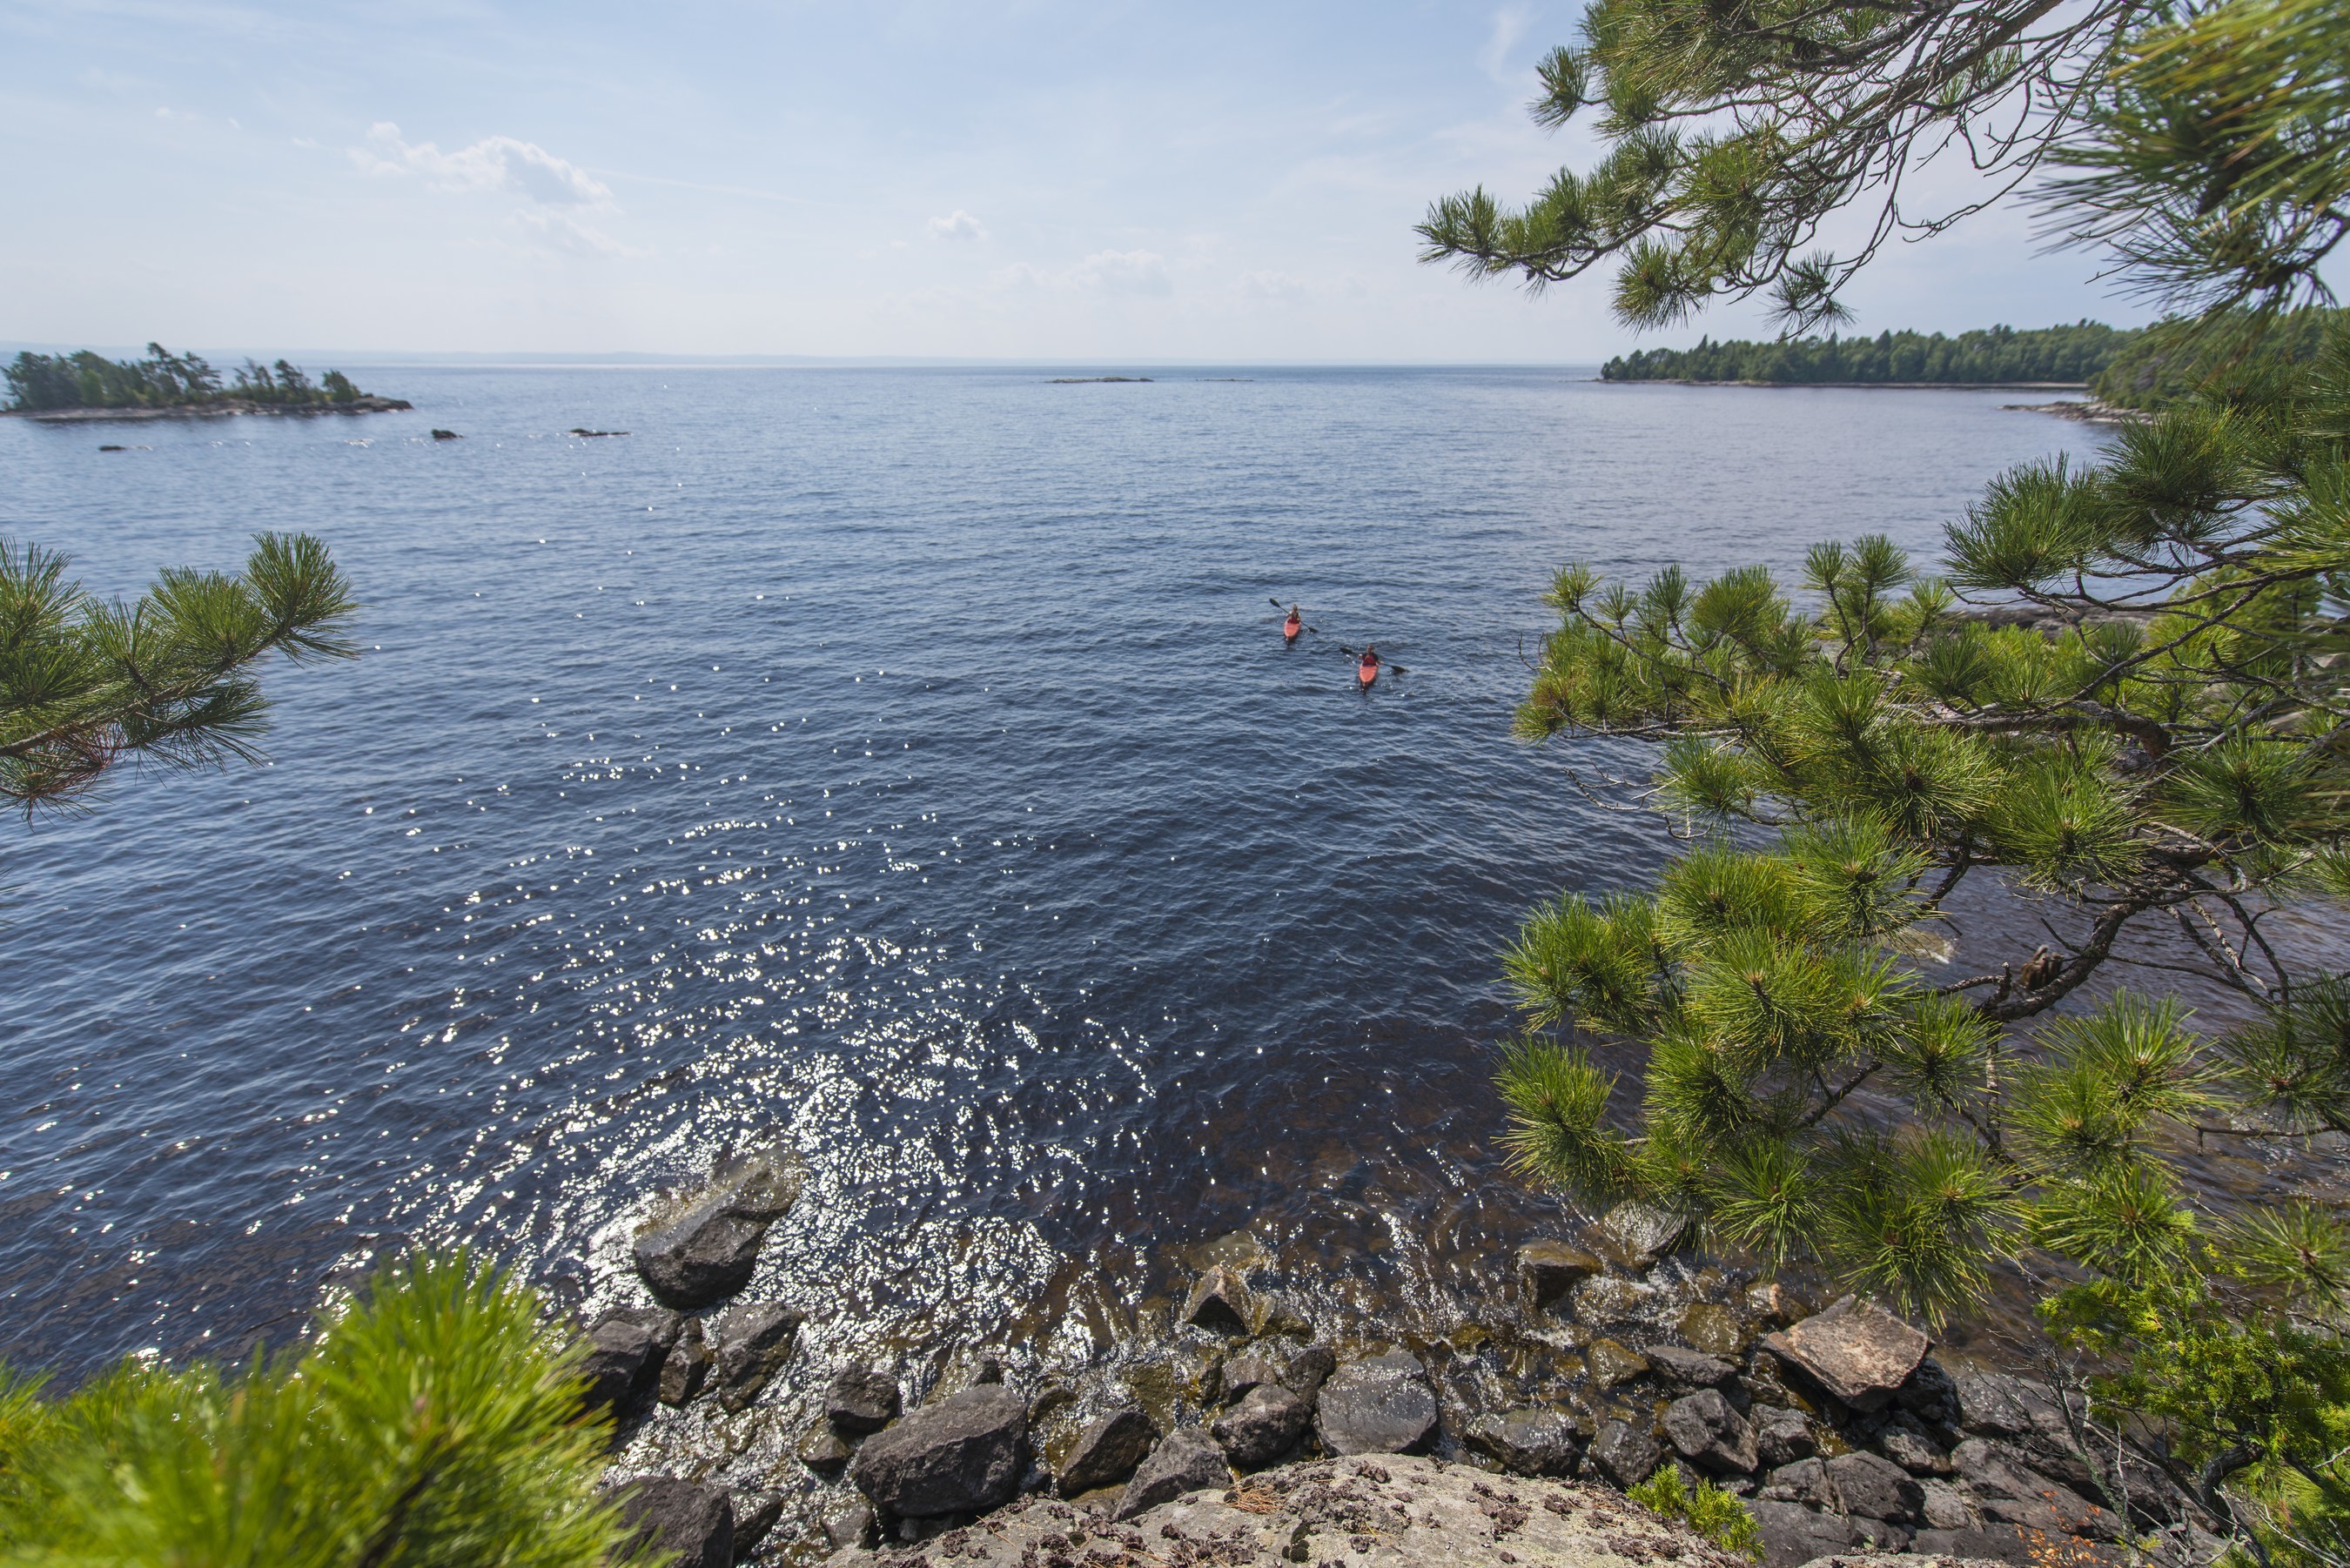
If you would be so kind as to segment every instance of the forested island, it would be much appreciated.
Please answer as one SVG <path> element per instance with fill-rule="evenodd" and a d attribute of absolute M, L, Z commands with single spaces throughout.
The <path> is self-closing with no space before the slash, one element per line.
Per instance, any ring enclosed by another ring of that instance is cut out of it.
<path fill-rule="evenodd" d="M 1952 385 L 2049 384 L 2086 385 L 2143 334 L 2085 320 L 2070 325 L 2030 330 L 2003 326 L 1951 336 L 1886 331 L 1874 337 L 1812 337 L 1767 341 L 1701 339 L 1694 349 L 1644 349 L 1611 359 L 1602 369 L 1603 379 L 1806 384 Z"/>
<path fill-rule="evenodd" d="M 172 414 L 263 412 L 369 412 L 410 409 L 409 401 L 365 393 L 339 370 L 329 369 L 317 381 L 282 358 L 267 367 L 248 358 L 229 382 L 201 356 L 175 354 L 151 341 L 144 359 L 114 361 L 88 349 L 65 356 L 21 352 L 0 370 L 11 393 L 5 412 L 51 418 L 159 417 Z"/>

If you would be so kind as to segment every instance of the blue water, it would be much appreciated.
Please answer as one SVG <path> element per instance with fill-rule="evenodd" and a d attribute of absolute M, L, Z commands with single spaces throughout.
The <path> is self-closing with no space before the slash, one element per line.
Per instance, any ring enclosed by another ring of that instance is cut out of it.
<path fill-rule="evenodd" d="M 234 566 L 254 530 L 307 528 L 328 539 L 365 600 L 357 663 L 268 674 L 276 706 L 267 768 L 116 779 L 89 815 L 0 829 L 0 1355 L 75 1371 L 136 1347 L 224 1352 L 287 1334 L 327 1281 L 412 1239 L 475 1243 L 577 1303 L 627 1297 L 626 1236 L 649 1195 L 736 1144 L 781 1137 L 809 1162 L 811 1190 L 768 1247 L 758 1288 L 905 1344 L 1078 1321 L 1097 1337 L 1169 1283 L 1180 1249 L 1248 1223 L 1325 1259 L 1330 1311 L 1410 1311 L 1492 1279 L 1491 1254 L 1559 1210 L 1499 1175 L 1489 1054 L 1507 1025 L 1493 953 L 1534 898 L 1644 881 L 1669 847 L 1652 822 L 1587 806 L 1567 767 L 1639 769 L 1634 749 L 1531 752 L 1507 735 L 1552 568 L 1578 556 L 1614 571 L 1797 563 L 1809 542 L 1877 529 L 1919 549 L 2003 466 L 2099 440 L 1988 393 L 1605 387 L 1568 370 L 1164 370 L 1149 385 L 1052 385 L 1043 370 L 628 369 L 369 370 L 361 383 L 415 401 L 413 415 L 58 428 L 0 420 L 0 531 L 70 551 L 93 589 L 130 593 L 164 564 Z M 1338 647 L 1368 639 L 1403 667 L 1360 691 Z M 1284 649 L 1271 598 L 1301 600 L 1319 634 Z"/>

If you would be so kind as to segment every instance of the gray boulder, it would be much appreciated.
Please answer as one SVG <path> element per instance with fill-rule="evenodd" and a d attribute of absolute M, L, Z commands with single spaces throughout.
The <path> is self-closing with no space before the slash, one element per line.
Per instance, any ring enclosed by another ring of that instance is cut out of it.
<path fill-rule="evenodd" d="M 1704 1388 L 1728 1391 L 1737 1381 L 1738 1370 L 1731 1363 L 1702 1353 L 1669 1345 L 1650 1345 L 1642 1347 L 1641 1353 L 1653 1371 L 1669 1386 L 1691 1390 Z"/>
<path fill-rule="evenodd" d="M 658 1298 L 671 1307 L 691 1309 L 709 1305 L 743 1288 L 754 1272 L 759 1247 L 774 1220 L 786 1212 L 800 1191 L 798 1173 L 778 1157 L 762 1156 L 722 1167 L 708 1188 L 637 1235 L 631 1251 L 638 1272 Z"/>
<path fill-rule="evenodd" d="M 1284 1367 L 1282 1378 L 1284 1385 L 1301 1398 L 1310 1402 L 1315 1398 L 1323 1384 L 1335 1370 L 1336 1364 L 1335 1354 L 1326 1346 L 1315 1345 L 1307 1346 L 1290 1358 Z"/>
<path fill-rule="evenodd" d="M 1822 1512 L 1797 1503 L 1758 1500 L 1749 1504 L 1762 1539 L 1764 1568 L 1798 1568 L 1819 1558 L 1854 1552 L 1862 1542 L 1861 1533 L 1849 1520 L 1836 1514 Z"/>
<path fill-rule="evenodd" d="M 780 1303 L 738 1304 L 709 1322 L 708 1334 L 715 1343 L 715 1376 L 720 1405 L 731 1413 L 746 1408 L 765 1387 L 788 1357 L 802 1314 Z"/>
<path fill-rule="evenodd" d="M 895 1377 L 876 1369 L 851 1366 L 837 1372 L 827 1386 L 825 1402 L 825 1416 L 834 1429 L 846 1436 L 861 1436 L 880 1430 L 899 1415 L 902 1407 L 900 1390 Z"/>
<path fill-rule="evenodd" d="M 681 1332 L 677 1314 L 639 1309 L 621 1309 L 603 1314 L 587 1333 L 587 1353 L 579 1367 L 588 1386 L 582 1403 L 587 1410 L 609 1409 L 618 1419 L 626 1419 L 650 1402 L 656 1391 L 664 1359 Z"/>
<path fill-rule="evenodd" d="M 732 1500 L 727 1490 L 667 1476 L 652 1476 L 631 1482 L 622 1489 L 619 1500 L 621 1522 L 629 1532 L 615 1557 L 624 1561 L 639 1552 L 648 1556 L 660 1552 L 672 1552 L 671 1568 L 731 1568 L 734 1549 L 734 1524 Z"/>
<path fill-rule="evenodd" d="M 1756 1438 L 1752 1427 L 1717 1389 L 1706 1388 L 1672 1402 L 1662 1419 L 1666 1434 L 1681 1455 L 1705 1469 L 1718 1474 L 1752 1472 L 1758 1463 Z"/>
<path fill-rule="evenodd" d="M 1848 1295 L 1816 1314 L 1763 1339 L 1764 1346 L 1844 1404 L 1859 1412 L 1881 1409 L 1917 1369 L 1931 1344 L 1926 1335 L 1877 1307 Z"/>
<path fill-rule="evenodd" d="M 1764 1500 L 1802 1503 L 1825 1510 L 1841 1511 L 1841 1501 L 1828 1474 L 1824 1459 L 1811 1457 L 1773 1469 L 1757 1494 Z"/>
<path fill-rule="evenodd" d="M 1889 1459 L 1914 1475 L 1949 1475 L 1954 1468 L 1950 1452 L 1908 1410 L 1896 1409 L 1877 1433 L 1876 1446 Z"/>
<path fill-rule="evenodd" d="M 1818 1453 L 1818 1441 L 1807 1418 L 1799 1411 L 1783 1407 L 1755 1405 L 1749 1412 L 1749 1419 L 1755 1428 L 1759 1463 L 1773 1469 L 1808 1458 Z"/>
<path fill-rule="evenodd" d="M 1586 1460 L 1601 1478 L 1621 1490 L 1627 1490 L 1646 1480 L 1662 1457 L 1662 1448 L 1647 1430 L 1617 1418 L 1603 1425 L 1589 1447 Z"/>
<path fill-rule="evenodd" d="M 687 1319 L 676 1342 L 668 1351 L 660 1366 L 657 1393 L 661 1403 L 676 1407 L 686 1405 L 701 1392 L 714 1363 L 700 1320 Z"/>
<path fill-rule="evenodd" d="M 1123 1493 L 1112 1517 L 1125 1521 L 1150 1508 L 1194 1491 L 1227 1489 L 1233 1479 L 1222 1449 L 1208 1434 L 1194 1427 L 1170 1431 L 1138 1469 Z"/>
<path fill-rule="evenodd" d="M 1342 1366 L 1324 1383 L 1315 1399 L 1315 1426 L 1324 1446 L 1336 1455 L 1418 1452 L 1432 1442 L 1437 1433 L 1439 1412 L 1435 1396 L 1420 1363 L 1408 1353 L 1398 1351 Z"/>
<path fill-rule="evenodd" d="M 1911 1526 L 1922 1521 L 1923 1490 L 1908 1473 L 1877 1454 L 1857 1451 L 1839 1455 L 1825 1462 L 1829 1476 L 1848 1513 Z"/>
<path fill-rule="evenodd" d="M 1563 1297 L 1584 1280 L 1601 1273 L 1604 1264 L 1597 1256 L 1581 1248 L 1558 1241 L 1538 1241 L 1519 1248 L 1516 1258 L 1522 1297 L 1529 1306 L 1539 1311 Z"/>
<path fill-rule="evenodd" d="M 1974 1511 L 1964 1496 L 1947 1481 L 1929 1480 L 1920 1483 L 1923 1494 L 1921 1516 L 1926 1528 L 1937 1530 L 1956 1530 L 1974 1528 L 1978 1522 Z"/>
<path fill-rule="evenodd" d="M 1257 1311 L 1254 1298 L 1239 1272 L 1221 1265 L 1208 1271 L 1194 1287 L 1181 1313 L 1181 1321 L 1217 1334 L 1237 1335 L 1251 1334 Z"/>
<path fill-rule="evenodd" d="M 1262 1385 L 1283 1386 L 1284 1365 L 1266 1356 L 1253 1354 L 1233 1358 L 1224 1364 L 1222 1376 L 1222 1397 L 1227 1404 L 1237 1401 L 1253 1388 Z"/>
<path fill-rule="evenodd" d="M 1487 1455 L 1512 1473 L 1528 1476 L 1570 1477 L 1575 1474 L 1581 1464 L 1583 1445 L 1573 1418 L 1555 1409 L 1515 1409 L 1505 1413 L 1483 1415 L 1471 1423 L 1462 1437 L 1470 1447 Z"/>
<path fill-rule="evenodd" d="M 1239 1402 L 1216 1419 L 1210 1430 L 1235 1469 L 1254 1469 L 1274 1462 L 1295 1447 L 1312 1416 L 1306 1403 L 1279 1386 L 1261 1384 L 1251 1388 Z"/>
<path fill-rule="evenodd" d="M 851 1498 L 826 1510 L 817 1523 L 827 1542 L 836 1551 L 846 1551 L 864 1547 L 871 1543 L 876 1532 L 876 1519 L 873 1509 L 862 1498 Z"/>
<path fill-rule="evenodd" d="M 1070 1497 L 1127 1481 L 1156 1444 L 1159 1436 L 1149 1415 L 1139 1407 L 1128 1406 L 1098 1417 L 1081 1433 L 1064 1458 L 1055 1482 L 1062 1496 Z"/>
<path fill-rule="evenodd" d="M 850 1469 L 855 1483 L 879 1510 L 903 1519 L 987 1511 L 1014 1496 L 1028 1465 L 1027 1405 L 1023 1398 L 1001 1384 L 979 1385 L 916 1410 L 866 1441 Z"/>
<path fill-rule="evenodd" d="M 2053 1391 L 2044 1384 L 2008 1374 L 1963 1372 L 1951 1378 L 1958 1409 L 1956 1425 L 1968 1433 L 1981 1437 L 2018 1438 L 2034 1434 L 2063 1436 L 2068 1431 Z"/>

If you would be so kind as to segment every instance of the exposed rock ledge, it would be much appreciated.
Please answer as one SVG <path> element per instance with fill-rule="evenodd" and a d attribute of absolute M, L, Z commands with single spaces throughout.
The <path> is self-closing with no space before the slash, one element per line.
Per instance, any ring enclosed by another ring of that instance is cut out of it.
<path fill-rule="evenodd" d="M 1117 1522 L 1082 1506 L 1035 1495 L 918 1544 L 842 1550 L 827 1561 L 836 1568 L 959 1568 L 960 1564 L 994 1563 L 1010 1568 L 1205 1568 L 1211 1565 L 1326 1568 L 1582 1568 L 1675 1563 L 1693 1568 L 1754 1568 L 1749 1561 L 1724 1552 L 1608 1489 L 1569 1481 L 1501 1476 L 1435 1459 L 1386 1454 L 1295 1463 L 1249 1475 L 1234 1489 L 1193 1490 Z M 1923 1558 L 1901 1558 L 1900 1568 L 1921 1568 Z"/>

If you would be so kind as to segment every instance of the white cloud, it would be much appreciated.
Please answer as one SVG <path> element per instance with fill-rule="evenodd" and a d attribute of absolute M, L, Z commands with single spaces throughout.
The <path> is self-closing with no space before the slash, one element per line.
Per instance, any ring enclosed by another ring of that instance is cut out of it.
<path fill-rule="evenodd" d="M 1275 271 L 1253 271 L 1242 275 L 1234 286 L 1237 291 L 1244 296 L 1267 298 L 1298 298 L 1308 293 L 1308 286 L 1305 281 L 1287 274 Z"/>
<path fill-rule="evenodd" d="M 378 176 L 420 175 L 442 190 L 501 192 L 550 206 L 598 206 L 610 202 L 611 190 L 578 166 L 533 143 L 504 136 L 492 136 L 452 152 L 444 152 L 432 142 L 407 143 L 394 122 L 372 124 L 366 147 L 350 150 L 351 160 L 362 171 Z"/>
<path fill-rule="evenodd" d="M 1061 293 L 1085 292 L 1130 296 L 1164 296 L 1173 293 L 1173 285 L 1163 255 L 1139 249 L 1128 252 L 1106 250 L 1090 254 L 1069 267 L 1049 271 L 1021 262 L 993 275 L 995 285 L 1004 288 L 1035 288 Z"/>
<path fill-rule="evenodd" d="M 948 217 L 934 217 L 929 220 L 928 230 L 933 240 L 979 242 L 987 239 L 987 233 L 979 220 L 967 212 L 958 208 Z"/>
<path fill-rule="evenodd" d="M 1512 78 L 1504 67 L 1510 53 L 1526 35 L 1534 15 L 1531 7 L 1522 5 L 1510 5 L 1495 12 L 1487 41 L 1480 52 L 1478 63 L 1482 70 L 1496 81 L 1506 83 Z"/>
<path fill-rule="evenodd" d="M 593 259 L 640 257 L 648 253 L 627 246 L 609 235 L 584 223 L 568 212 L 525 208 L 515 211 L 515 217 L 523 229 L 554 249 Z"/>

